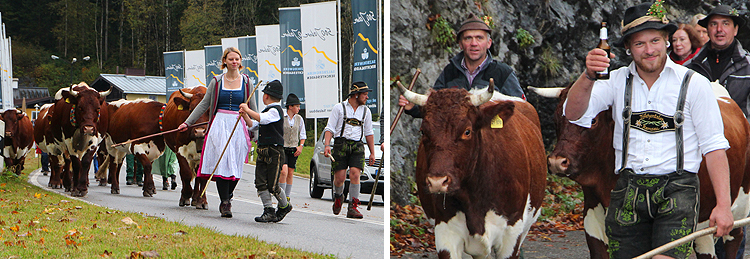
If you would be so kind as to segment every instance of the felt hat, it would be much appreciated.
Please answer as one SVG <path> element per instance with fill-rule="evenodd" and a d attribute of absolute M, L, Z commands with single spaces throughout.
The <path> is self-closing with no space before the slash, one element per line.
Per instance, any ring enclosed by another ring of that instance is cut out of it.
<path fill-rule="evenodd" d="M 470 13 L 469 17 L 462 23 L 460 28 L 458 32 L 457 33 L 457 39 L 460 39 L 461 34 L 465 31 L 470 30 L 483 30 L 489 33 L 492 31 L 488 25 L 483 21 L 477 17 L 472 13 Z"/>
<path fill-rule="evenodd" d="M 301 103 L 299 99 L 294 93 L 290 93 L 287 97 L 285 107 L 287 107 L 295 105 L 300 105 Z"/>
<path fill-rule="evenodd" d="M 706 28 L 710 19 L 712 15 L 720 15 L 730 17 L 739 28 L 745 24 L 745 20 L 741 17 L 736 9 L 726 5 L 718 5 L 704 18 L 698 21 L 698 24 Z"/>
<path fill-rule="evenodd" d="M 364 82 L 360 81 L 356 82 L 354 82 L 350 87 L 348 96 L 350 96 L 357 93 L 364 92 L 371 92 L 372 90 L 368 88 L 368 87 Z"/>
<path fill-rule="evenodd" d="M 265 87 L 262 92 L 278 99 L 282 99 L 283 97 L 283 87 L 280 81 L 279 80 L 276 80 L 269 82 Z"/>
<path fill-rule="evenodd" d="M 614 42 L 614 46 L 619 47 L 624 47 L 625 40 L 631 35 L 638 32 L 649 29 L 663 30 L 667 30 L 671 36 L 676 31 L 678 27 L 666 18 L 666 12 L 662 5 L 662 1 L 657 1 L 652 4 L 648 3 L 644 3 L 628 8 L 625 13 L 621 26 L 622 37 L 618 41 Z"/>

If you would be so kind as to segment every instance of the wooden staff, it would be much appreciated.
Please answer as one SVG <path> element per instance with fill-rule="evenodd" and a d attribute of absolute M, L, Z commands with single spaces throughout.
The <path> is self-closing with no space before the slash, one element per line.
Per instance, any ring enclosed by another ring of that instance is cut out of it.
<path fill-rule="evenodd" d="M 162 132 L 149 135 L 131 140 L 124 142 L 112 145 L 111 147 L 116 147 L 118 146 L 127 144 L 145 139 L 146 139 L 175 132 L 179 130 L 179 128 L 175 128 L 177 129 L 174 129 Z M 209 123 L 207 122 L 201 122 L 203 123 L 199 123 L 192 125 L 188 126 L 188 128 L 193 127 L 201 126 Z"/>
<path fill-rule="evenodd" d="M 371 209 L 375 193 L 377 189 L 379 178 L 383 169 L 383 165 L 385 161 L 384 158 L 385 153 L 384 151 L 381 155 L 381 161 L 378 167 L 375 179 L 370 196 L 370 199 L 367 208 L 368 211 L 372 210 Z"/>
<path fill-rule="evenodd" d="M 403 107 L 400 107 L 391 125 L 389 134 L 392 134 L 393 131 L 402 114 L 405 109 L 405 107 L 401 106 Z M 421 73 L 421 69 L 417 68 L 416 72 L 415 73 L 409 86 L 408 90 L 412 90 L 415 83 L 418 77 Z M 397 81 L 398 84 L 400 84 L 400 81 Z"/>
<path fill-rule="evenodd" d="M 716 232 L 716 227 L 709 227 L 693 233 L 679 239 L 663 245 L 633 259 L 647 259 L 667 251 L 687 242 L 691 241 L 700 237 L 706 235 L 712 234 Z M 750 218 L 745 218 L 740 220 L 735 221 L 733 228 L 737 228 L 745 226 L 750 224 Z"/>
<path fill-rule="evenodd" d="M 239 122 L 242 118 L 241 114 L 239 115 L 237 119 L 227 141 L 226 145 L 223 149 L 221 154 L 217 161 L 216 165 L 213 170 L 209 178 L 208 179 L 207 183 L 210 183 L 221 160 L 229 144 Z M 244 102 L 248 105 L 250 100 L 251 100 L 260 84 L 261 84 L 262 80 L 259 80 L 248 99 Z M 200 197 L 204 196 L 208 186 L 208 184 L 206 184 L 206 185 L 201 193 Z M 282 118 L 283 120 L 283 115 Z"/>

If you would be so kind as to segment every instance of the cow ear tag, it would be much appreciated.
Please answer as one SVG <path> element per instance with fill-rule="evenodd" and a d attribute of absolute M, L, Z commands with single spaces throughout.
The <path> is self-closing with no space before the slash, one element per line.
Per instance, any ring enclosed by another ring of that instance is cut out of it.
<path fill-rule="evenodd" d="M 492 119 L 491 124 L 491 128 L 503 128 L 503 122 L 502 118 L 499 117 L 499 115 L 497 115 Z"/>
<path fill-rule="evenodd" d="M 66 98 L 65 102 L 67 103 L 71 103 L 70 102 L 69 98 Z"/>
<path fill-rule="evenodd" d="M 183 110 L 183 106 L 182 105 L 178 105 L 177 109 L 179 110 Z"/>

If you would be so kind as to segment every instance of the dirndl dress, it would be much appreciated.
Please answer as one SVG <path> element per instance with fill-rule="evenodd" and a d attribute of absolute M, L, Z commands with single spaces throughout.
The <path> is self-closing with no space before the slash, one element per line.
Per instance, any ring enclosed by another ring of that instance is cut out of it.
<path fill-rule="evenodd" d="M 211 175 L 215 168 L 214 178 L 218 177 L 227 180 L 238 180 L 242 178 L 242 174 L 244 163 L 246 159 L 251 142 L 250 136 L 243 120 L 238 123 L 224 154 L 219 162 L 219 156 L 230 138 L 230 134 L 235 123 L 239 115 L 238 111 L 233 111 L 218 109 L 207 134 L 205 138 L 202 152 L 201 161 L 197 176 L 207 178 Z"/>

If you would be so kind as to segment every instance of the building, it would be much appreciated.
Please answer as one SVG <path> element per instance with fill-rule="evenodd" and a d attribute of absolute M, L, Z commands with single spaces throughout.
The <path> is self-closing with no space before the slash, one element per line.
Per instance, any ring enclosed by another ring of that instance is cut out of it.
<path fill-rule="evenodd" d="M 165 103 L 167 102 L 166 89 L 166 78 L 162 76 L 128 75 L 124 74 L 101 74 L 90 86 L 98 91 L 105 91 L 111 88 L 112 92 L 107 96 L 106 101 L 110 102 L 121 99 L 131 100 L 140 99 L 149 99 Z"/>
<path fill-rule="evenodd" d="M 25 98 L 26 111 L 25 111 L 32 121 L 36 120 L 38 112 L 38 108 L 46 104 L 54 102 L 53 96 L 52 98 L 49 93 L 49 89 L 41 87 L 19 87 L 13 89 L 13 102 L 16 109 L 23 110 L 22 107 Z"/>

